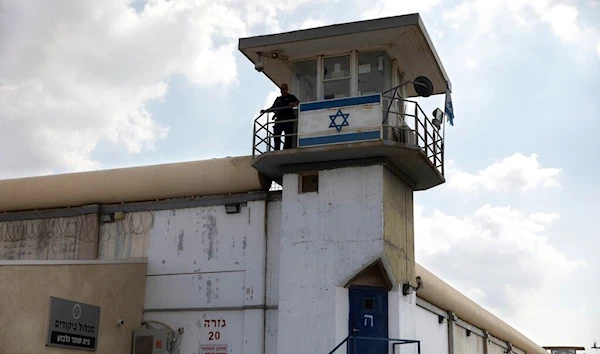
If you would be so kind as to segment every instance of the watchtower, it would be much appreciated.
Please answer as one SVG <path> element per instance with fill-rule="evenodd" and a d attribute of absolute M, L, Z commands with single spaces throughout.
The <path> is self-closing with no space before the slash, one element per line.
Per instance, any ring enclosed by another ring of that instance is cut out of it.
<path fill-rule="evenodd" d="M 327 353 L 338 343 L 347 340 L 346 344 L 361 353 L 383 353 L 396 342 L 388 338 L 414 338 L 415 324 L 411 315 L 415 302 L 415 288 L 420 286 L 415 278 L 413 208 L 413 192 L 428 189 L 444 182 L 444 114 L 438 109 L 430 119 L 413 98 L 449 93 L 451 85 L 419 15 L 414 14 L 241 39 L 238 48 L 262 73 L 278 86 L 286 83 L 300 102 L 293 119 L 293 144 L 282 150 L 274 150 L 274 124 L 282 124 L 271 120 L 272 109 L 255 119 L 253 135 L 253 165 L 262 175 L 282 185 L 282 218 L 278 283 L 278 353 Z"/>

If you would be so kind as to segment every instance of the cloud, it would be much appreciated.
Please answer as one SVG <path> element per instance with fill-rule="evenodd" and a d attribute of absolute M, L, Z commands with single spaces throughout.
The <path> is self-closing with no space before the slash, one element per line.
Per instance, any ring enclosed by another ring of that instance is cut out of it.
<path fill-rule="evenodd" d="M 168 90 L 168 80 L 175 75 L 182 75 L 193 85 L 202 86 L 235 83 L 236 69 L 233 54 L 237 37 L 246 31 L 235 12 L 217 4 L 194 5 L 190 2 L 150 1 L 140 13 L 120 1 L 82 2 L 76 0 L 48 3 L 10 2 L 4 4 L 0 21 L 4 23 L 0 61 L 0 129 L 6 138 L 0 141 L 0 149 L 19 156 L 1 156 L 4 177 L 27 174 L 50 173 L 57 170 L 84 170 L 97 168 L 99 163 L 91 159 L 91 153 L 101 140 L 110 141 L 130 153 L 153 149 L 156 142 L 166 138 L 169 128 L 154 121 L 147 104 L 164 98 Z M 215 44 L 215 36 L 225 39 L 223 44 Z"/>
<path fill-rule="evenodd" d="M 258 0 L 240 1 L 174 1 L 152 0 L 130 7 L 131 1 L 111 0 L 97 2 L 65 0 L 39 3 L 12 1 L 4 2 L 0 11 L 0 129 L 4 137 L 0 142 L 0 150 L 12 153 L 0 155 L 1 178 L 66 171 L 79 171 L 99 168 L 102 164 L 92 158 L 92 153 L 100 142 L 107 142 L 126 153 L 132 154 L 153 150 L 158 142 L 168 137 L 169 127 L 156 121 L 149 107 L 150 103 L 165 100 L 172 78 L 182 78 L 188 86 L 199 88 L 225 88 L 238 83 L 235 55 L 238 38 L 251 34 L 254 25 L 277 29 L 282 14 L 291 13 L 311 0 L 270 2 L 268 7 Z"/>
<path fill-rule="evenodd" d="M 549 24 L 556 35 L 562 39 L 568 41 L 578 41 L 580 30 L 577 23 L 578 11 L 576 7 L 562 4 L 559 4 L 554 6 L 541 8 L 538 12 L 542 21 Z"/>
<path fill-rule="evenodd" d="M 565 42 L 577 44 L 582 51 L 589 52 L 589 43 L 600 41 L 600 27 L 584 26 L 579 19 L 580 7 L 567 3 L 558 3 L 547 0 L 465 0 L 454 6 L 444 13 L 443 17 L 452 28 L 471 34 L 465 47 L 471 50 L 497 42 L 496 36 L 500 33 L 505 32 L 517 33 L 533 26 L 540 25 L 547 25 L 557 37 Z"/>
<path fill-rule="evenodd" d="M 392 0 L 375 0 L 377 1 L 359 2 L 359 11 L 361 11 L 363 18 L 368 19 L 401 15 L 427 11 L 435 7 L 441 3 L 441 0 L 402 1 Z"/>
<path fill-rule="evenodd" d="M 523 302 L 557 277 L 568 275 L 585 263 L 581 261 L 568 259 L 566 255 L 553 246 L 546 235 L 558 215 L 541 213 L 527 214 L 506 206 L 497 206 L 485 205 L 473 212 L 463 216 L 451 215 L 439 210 L 429 210 L 417 205 L 415 209 L 415 244 L 417 260 L 457 288 L 491 310 L 512 316 L 520 310 Z"/>
<path fill-rule="evenodd" d="M 312 17 L 305 20 L 300 24 L 299 29 L 303 29 L 314 28 L 324 26 L 331 23 L 329 22 L 332 22 L 324 17 Z"/>
<path fill-rule="evenodd" d="M 529 157 L 519 153 L 513 155 L 505 158 L 501 161 L 493 164 L 480 171 L 476 174 L 471 174 L 456 168 L 454 164 L 449 164 L 449 187 L 456 190 L 463 191 L 476 191 L 483 189 L 492 191 L 505 192 L 515 190 L 526 191 L 538 188 L 543 188 L 556 187 L 560 186 L 557 178 L 561 171 L 559 168 L 543 168 L 538 160 L 538 156 L 532 153 Z"/>

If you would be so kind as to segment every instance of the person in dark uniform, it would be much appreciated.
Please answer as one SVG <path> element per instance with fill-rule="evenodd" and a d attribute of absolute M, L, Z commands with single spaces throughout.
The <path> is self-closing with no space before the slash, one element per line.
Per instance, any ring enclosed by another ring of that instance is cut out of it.
<path fill-rule="evenodd" d="M 294 134 L 295 122 L 292 121 L 288 122 L 277 122 L 279 121 L 283 121 L 295 119 L 294 111 L 292 107 L 298 106 L 299 100 L 293 95 L 288 92 L 288 85 L 284 83 L 280 86 L 281 96 L 277 97 L 277 98 L 270 109 L 276 108 L 274 111 L 274 120 L 275 150 L 280 150 L 282 132 L 285 132 L 285 136 L 284 149 L 289 149 L 293 147 L 293 143 L 297 136 L 289 134 Z M 261 114 L 265 112 L 265 110 L 261 110 Z"/>

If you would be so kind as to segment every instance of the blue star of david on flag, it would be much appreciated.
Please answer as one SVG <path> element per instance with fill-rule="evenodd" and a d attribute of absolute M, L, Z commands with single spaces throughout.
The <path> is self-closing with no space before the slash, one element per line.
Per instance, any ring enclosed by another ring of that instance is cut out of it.
<path fill-rule="evenodd" d="M 329 128 L 336 128 L 337 131 L 340 132 L 343 126 L 349 126 L 349 124 L 347 121 L 349 114 L 345 114 L 341 112 L 341 109 L 338 109 L 337 113 L 334 115 L 330 115 L 329 117 L 331 121 Z M 337 120 L 338 117 L 342 118 L 342 120 L 341 124 L 337 124 L 336 120 Z"/>

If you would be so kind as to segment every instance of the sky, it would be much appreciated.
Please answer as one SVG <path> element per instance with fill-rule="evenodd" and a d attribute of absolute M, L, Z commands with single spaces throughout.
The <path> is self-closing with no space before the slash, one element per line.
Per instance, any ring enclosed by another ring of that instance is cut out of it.
<path fill-rule="evenodd" d="M 252 120 L 260 109 L 268 106 L 277 95 L 276 87 L 237 50 L 238 38 L 298 29 L 419 12 L 452 83 L 455 124 L 446 131 L 446 184 L 415 195 L 415 237 L 417 261 L 539 344 L 589 346 L 600 339 L 600 239 L 599 174 L 600 154 L 596 130 L 600 114 L 600 0 L 461 0 L 451 1 L 431 0 L 273 0 L 171 1 L 155 0 L 53 1 L 1 0 L 0 11 L 0 178 L 9 178 L 245 155 L 251 154 Z M 426 107 L 443 107 L 442 95 L 428 98 Z"/>

